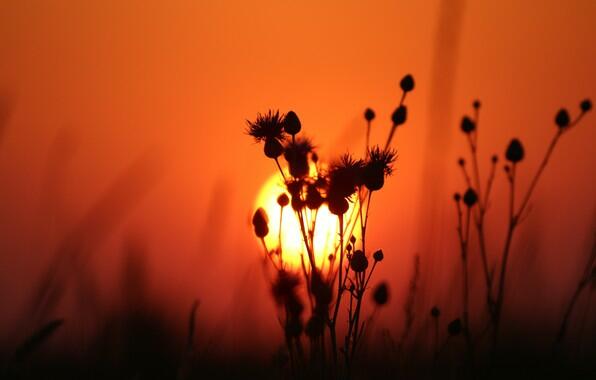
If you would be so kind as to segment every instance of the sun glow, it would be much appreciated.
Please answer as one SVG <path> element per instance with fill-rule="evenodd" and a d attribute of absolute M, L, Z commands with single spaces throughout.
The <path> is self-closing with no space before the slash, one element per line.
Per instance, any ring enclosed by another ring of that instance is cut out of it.
<path fill-rule="evenodd" d="M 269 219 L 269 232 L 265 239 L 266 245 L 270 251 L 279 247 L 280 235 L 283 261 L 286 266 L 298 269 L 301 265 L 301 254 L 307 260 L 306 250 L 297 214 L 290 205 L 284 207 L 281 215 L 281 208 L 276 199 L 283 193 L 289 196 L 279 172 L 277 172 L 266 181 L 259 192 L 255 205 L 255 209 L 262 207 L 266 212 Z M 339 221 L 337 216 L 332 214 L 325 203 L 317 211 L 308 210 L 305 214 L 307 219 L 311 223 L 311 218 L 316 217 L 316 221 L 314 233 L 314 255 L 316 264 L 319 268 L 328 265 L 328 256 L 334 254 L 339 246 Z M 359 236 L 359 228 L 352 228 L 356 220 L 358 201 L 350 202 L 349 208 L 344 217 L 345 231 L 350 232 L 355 236 Z M 280 217 L 282 230 L 279 234 Z M 343 245 L 348 243 L 347 238 Z M 344 236 L 350 236 L 347 232 Z"/>

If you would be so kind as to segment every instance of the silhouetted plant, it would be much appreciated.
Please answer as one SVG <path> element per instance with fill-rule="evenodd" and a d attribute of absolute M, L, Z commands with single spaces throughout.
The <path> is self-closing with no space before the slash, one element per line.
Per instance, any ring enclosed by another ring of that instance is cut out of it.
<path fill-rule="evenodd" d="M 372 193 L 383 189 L 386 176 L 391 175 L 396 153 L 390 147 L 397 127 L 404 124 L 407 118 L 407 110 L 404 104 L 406 94 L 414 89 L 414 81 L 412 75 L 406 75 L 400 82 L 402 93 L 401 99 L 391 118 L 392 123 L 384 148 L 369 145 L 371 123 L 376 115 L 370 107 L 364 111 L 364 118 L 367 124 L 366 135 L 366 156 L 361 159 L 355 158 L 350 154 L 344 154 L 329 165 L 320 162 L 314 146 L 309 139 L 298 136 L 302 129 L 302 124 L 295 112 L 289 111 L 285 116 L 277 111 L 258 114 L 255 121 L 248 121 L 247 133 L 258 142 L 263 142 L 265 156 L 274 159 L 287 190 L 277 198 L 280 209 L 290 205 L 295 213 L 304 245 L 300 269 L 303 281 L 299 281 L 288 265 L 284 261 L 281 249 L 283 219 L 280 211 L 278 247 L 267 247 L 265 239 L 269 232 L 269 219 L 264 210 L 258 208 L 252 220 L 255 234 L 261 240 L 265 256 L 277 273 L 272 286 L 275 303 L 284 311 L 282 319 L 291 364 L 296 365 L 295 353 L 300 350 L 299 344 L 303 331 L 309 339 L 311 363 L 324 362 L 325 352 L 325 327 L 329 332 L 331 346 L 330 350 L 334 365 L 338 365 L 338 353 L 342 353 L 349 374 L 361 343 L 368 321 L 362 322 L 362 302 L 375 268 L 384 258 L 383 251 L 377 250 L 371 256 L 366 247 L 366 233 Z M 322 255 L 314 255 L 320 247 L 314 246 L 314 234 L 318 211 L 324 204 L 338 220 L 339 235 L 333 252 Z M 343 298 L 347 298 L 347 330 L 341 349 L 337 338 L 337 327 L 340 308 Z M 387 284 L 383 283 L 374 290 L 373 299 L 378 306 L 387 304 L 389 296 Z M 304 327 L 302 323 L 303 306 L 297 290 L 300 286 L 305 288 L 311 314 Z M 282 166 L 278 158 L 283 155 L 287 164 L 287 169 Z M 361 228 L 358 239 L 354 235 L 355 228 Z M 316 257 L 328 257 L 321 262 L 317 262 Z M 349 205 L 353 203 L 353 211 L 348 215 Z"/>
<path fill-rule="evenodd" d="M 515 203 L 517 171 L 518 165 L 524 160 L 525 150 L 521 141 L 517 138 L 512 139 L 505 150 L 504 155 L 507 162 L 503 167 L 509 184 L 508 226 L 502 255 L 494 267 L 489 264 L 485 235 L 485 217 L 498 161 L 498 155 L 491 156 L 491 166 L 483 193 L 482 189 L 477 154 L 478 120 L 480 101 L 473 102 L 474 117 L 463 116 L 460 128 L 468 140 L 472 164 L 472 175 L 470 175 L 463 157 L 457 160 L 468 189 L 463 197 L 457 193 L 454 197 L 457 206 L 458 224 L 458 233 L 462 255 L 464 292 L 463 297 L 463 316 L 462 331 L 469 337 L 468 272 L 467 263 L 469 234 L 470 212 L 472 208 L 473 220 L 478 239 L 486 288 L 486 298 L 487 308 L 493 333 L 492 348 L 493 353 L 496 346 L 504 301 L 507 270 L 513 236 L 516 229 L 525 217 L 530 199 L 559 139 L 576 125 L 592 107 L 590 100 L 586 99 L 580 103 L 580 113 L 573 121 L 565 108 L 555 113 L 554 122 L 557 128 L 549 146 L 519 205 Z M 567 319 L 575 302 L 572 298 L 557 339 L 558 342 L 564 334 Z M 584 288 L 589 269 L 586 269 L 574 298 Z M 460 204 L 461 199 L 467 207 L 464 219 Z M 496 271 L 499 275 L 496 281 L 493 275 Z"/>

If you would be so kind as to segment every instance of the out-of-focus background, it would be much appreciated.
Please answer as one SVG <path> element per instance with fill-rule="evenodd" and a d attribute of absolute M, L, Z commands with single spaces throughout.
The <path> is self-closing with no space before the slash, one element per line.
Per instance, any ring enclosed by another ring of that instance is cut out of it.
<path fill-rule="evenodd" d="M 479 131 L 480 156 L 484 175 L 493 152 L 501 155 L 512 136 L 523 140 L 527 157 L 519 169 L 520 187 L 525 189 L 555 130 L 554 115 L 562 105 L 576 116 L 580 99 L 596 96 L 596 61 L 595 38 L 596 2 L 590 0 L 525 2 L 513 1 L 277 1 L 2 1 L 0 8 L 0 343 L 10 348 L 42 321 L 61 316 L 68 321 L 55 344 L 77 347 L 101 327 L 107 315 L 142 301 L 182 334 L 193 299 L 200 299 L 197 329 L 200 344 L 214 344 L 224 352 L 242 347 L 268 355 L 282 340 L 249 223 L 258 191 L 276 167 L 244 133 L 245 120 L 269 109 L 295 110 L 325 160 L 348 150 L 359 155 L 364 149 L 364 109 L 371 106 L 377 113 L 371 138 L 382 143 L 400 95 L 398 82 L 406 72 L 414 75 L 417 89 L 408 96 L 409 120 L 395 138 L 399 155 L 395 174 L 373 203 L 368 242 L 386 253 L 375 277 L 391 283 L 391 304 L 379 314 L 379 324 L 397 334 L 403 327 L 402 310 L 416 253 L 421 257 L 420 311 L 440 303 L 450 318 L 456 316 L 460 293 L 457 277 L 459 261 L 452 194 L 465 188 L 455 161 L 468 151 L 458 123 L 476 97 L 482 101 Z M 537 189 L 531 211 L 514 242 L 505 313 L 514 327 L 536 333 L 556 327 L 592 244 L 595 221 L 596 116 L 589 113 L 583 123 L 563 138 Z M 488 238 L 494 254 L 502 248 L 505 230 L 506 180 L 499 169 L 488 219 Z M 476 296 L 483 297 L 480 271 L 472 279 Z M 476 253 L 471 262 L 479 270 Z"/>

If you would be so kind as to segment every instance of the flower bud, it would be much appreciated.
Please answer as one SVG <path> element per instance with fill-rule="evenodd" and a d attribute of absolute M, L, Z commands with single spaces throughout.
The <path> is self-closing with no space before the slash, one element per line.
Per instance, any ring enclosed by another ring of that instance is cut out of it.
<path fill-rule="evenodd" d="M 343 215 L 344 213 L 348 211 L 349 207 L 348 201 L 345 198 L 341 197 L 334 197 L 328 199 L 329 211 L 333 214 L 337 216 Z"/>
<path fill-rule="evenodd" d="M 289 111 L 286 115 L 283 123 L 285 132 L 291 135 L 295 135 L 300 132 L 301 128 L 301 123 L 298 117 L 294 111 Z"/>
<path fill-rule="evenodd" d="M 397 126 L 401 125 L 405 123 L 407 118 L 407 109 L 405 105 L 400 105 L 393 113 L 391 117 L 392 122 L 394 127 Z"/>
<path fill-rule="evenodd" d="M 475 191 L 471 188 L 469 188 L 464 194 L 463 198 L 464 204 L 468 207 L 472 207 L 477 203 L 478 199 L 478 197 Z"/>
<path fill-rule="evenodd" d="M 400 83 L 400 87 L 404 92 L 408 92 L 413 90 L 415 86 L 414 79 L 411 74 L 407 74 L 401 79 Z"/>
<path fill-rule="evenodd" d="M 373 259 L 378 262 L 382 261 L 384 258 L 384 254 L 382 250 L 378 250 L 373 253 Z"/>
<path fill-rule="evenodd" d="M 570 118 L 567 110 L 566 109 L 562 109 L 560 110 L 559 110 L 555 117 L 555 122 L 558 127 L 562 129 L 568 126 L 570 122 Z"/>
<path fill-rule="evenodd" d="M 368 260 L 363 251 L 359 250 L 354 251 L 354 252 L 350 261 L 350 266 L 353 271 L 357 273 L 358 273 L 362 272 L 366 270 L 368 266 Z"/>
<path fill-rule="evenodd" d="M 283 154 L 284 150 L 283 146 L 280 142 L 280 141 L 275 138 L 267 138 L 264 145 L 264 152 L 267 157 L 270 158 L 274 159 L 278 157 Z"/>
<path fill-rule="evenodd" d="M 371 108 L 367 108 L 364 113 L 364 117 L 367 122 L 371 122 L 375 117 L 375 113 Z"/>
<path fill-rule="evenodd" d="M 519 139 L 513 138 L 507 148 L 505 155 L 507 160 L 513 163 L 520 162 L 524 157 L 524 149 Z"/>
<path fill-rule="evenodd" d="M 255 235 L 260 238 L 264 238 L 269 233 L 268 222 L 268 216 L 263 208 L 258 208 L 253 217 L 252 222 L 254 229 Z"/>
<path fill-rule="evenodd" d="M 289 203 L 289 198 L 287 194 L 285 193 L 283 193 L 279 195 L 277 199 L 277 202 L 280 207 L 284 207 L 288 205 Z"/>
<path fill-rule="evenodd" d="M 590 99 L 585 99 L 580 104 L 580 108 L 583 113 L 590 111 L 592 108 L 592 103 Z"/>
<path fill-rule="evenodd" d="M 473 103 L 473 107 L 476 111 L 477 110 L 481 107 L 481 102 L 477 99 L 476 100 L 475 99 Z"/>
<path fill-rule="evenodd" d="M 476 126 L 474 122 L 468 116 L 464 116 L 462 119 L 460 128 L 464 133 L 468 134 L 472 132 L 476 129 Z"/>
<path fill-rule="evenodd" d="M 385 282 L 382 282 L 374 289 L 373 294 L 373 299 L 375 303 L 379 306 L 384 306 L 388 301 L 389 295 L 388 286 Z"/>

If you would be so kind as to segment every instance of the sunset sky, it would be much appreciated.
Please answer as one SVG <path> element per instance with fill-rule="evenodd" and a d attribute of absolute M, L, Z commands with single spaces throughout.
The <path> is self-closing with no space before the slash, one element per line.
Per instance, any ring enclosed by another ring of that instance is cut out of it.
<path fill-rule="evenodd" d="M 360 155 L 364 149 L 364 108 L 371 107 L 378 113 L 371 133 L 374 142 L 383 142 L 400 95 L 398 82 L 406 72 L 415 76 L 416 89 L 408 98 L 408 123 L 398 131 L 395 143 L 399 155 L 394 176 L 373 203 L 368 241 L 387 256 L 376 277 L 390 282 L 393 297 L 385 315 L 399 315 L 382 321 L 391 329 L 401 328 L 401 311 L 415 253 L 421 256 L 426 303 L 453 305 L 448 287 L 458 263 L 453 193 L 465 189 L 455 161 L 468 152 L 458 124 L 476 97 L 482 101 L 479 129 L 480 156 L 485 175 L 491 154 L 502 155 L 512 136 L 523 140 L 527 156 L 519 170 L 521 188 L 525 190 L 556 129 L 553 115 L 563 106 L 576 116 L 582 98 L 596 99 L 595 2 L 591 0 L 499 1 L 430 0 L 420 1 L 299 1 L 273 0 L 233 1 L 1 0 L 0 11 L 0 299 L 4 300 L 0 320 L 0 339 L 10 341 L 38 280 L 67 236 L 71 236 L 111 185 L 129 170 L 118 197 L 109 201 L 118 207 L 99 216 L 108 222 L 93 233 L 86 230 L 75 244 L 85 255 L 66 273 L 76 281 L 75 272 L 89 273 L 96 283 L 102 306 L 118 308 L 124 243 L 133 241 L 145 250 L 149 293 L 166 317 L 182 327 L 193 298 L 201 299 L 200 324 L 214 331 L 225 324 L 225 345 L 249 342 L 269 347 L 281 338 L 260 265 L 260 248 L 252 235 L 250 220 L 261 185 L 275 172 L 275 165 L 245 133 L 246 121 L 269 109 L 294 110 L 326 160 L 348 151 Z M 596 219 L 596 157 L 594 153 L 596 115 L 588 114 L 584 122 L 562 139 L 532 201 L 532 210 L 515 240 L 510 285 L 530 276 L 533 285 L 518 291 L 511 304 L 520 306 L 513 318 L 528 323 L 530 307 L 548 323 L 558 317 L 576 275 L 591 247 Z M 488 220 L 491 244 L 500 250 L 504 237 L 506 180 L 500 167 Z M 68 314 L 76 303 L 68 298 L 54 314 Z M 548 295 L 550 304 L 526 301 Z M 244 316 L 228 322 L 230 313 Z M 480 287 L 482 278 L 472 280 Z"/>

